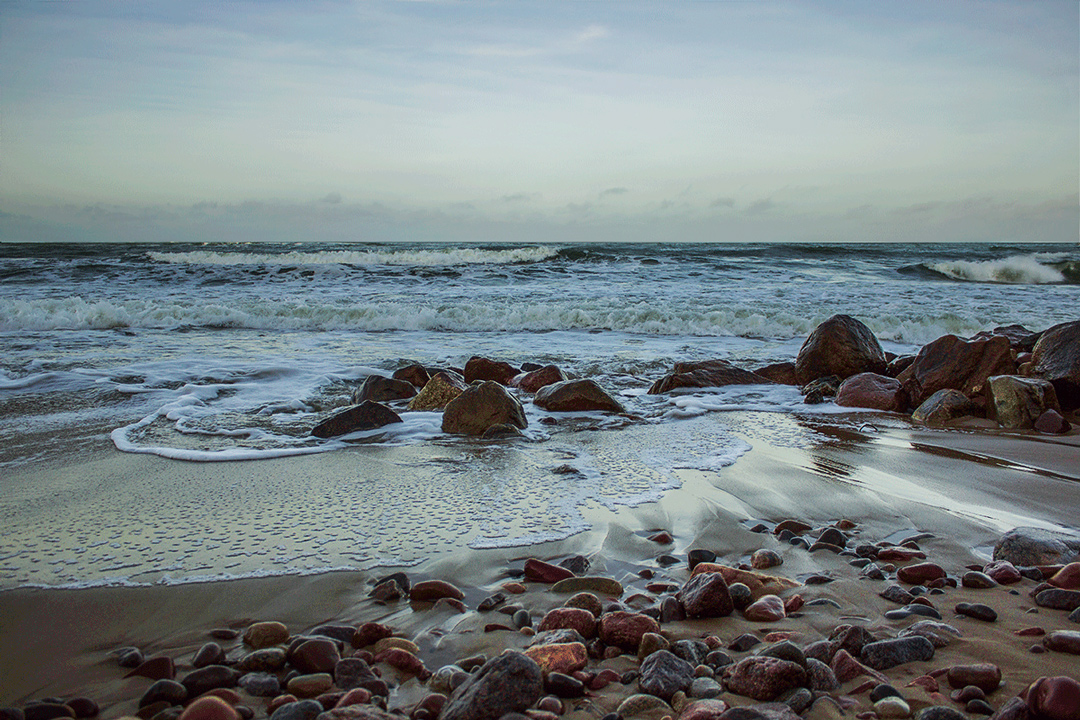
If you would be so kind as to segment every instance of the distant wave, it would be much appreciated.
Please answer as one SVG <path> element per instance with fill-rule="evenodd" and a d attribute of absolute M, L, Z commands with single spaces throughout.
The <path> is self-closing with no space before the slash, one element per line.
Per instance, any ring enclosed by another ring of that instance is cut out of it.
<path fill-rule="evenodd" d="M 431 250 L 371 251 L 340 251 L 265 253 L 200 251 L 170 253 L 151 251 L 146 255 L 155 262 L 192 265 L 283 265 L 287 266 L 308 265 L 335 265 L 374 266 L 383 265 L 429 267 L 530 263 L 543 261 L 558 255 L 559 249 L 552 247 L 524 247 L 508 249 L 460 248 Z"/>
<path fill-rule="evenodd" d="M 909 274 L 919 274 L 918 269 L 940 277 L 967 282 L 1010 284 L 1074 284 L 1080 281 L 1080 263 L 1066 260 L 1064 254 L 1041 253 L 1030 255 L 1018 255 L 1002 259 L 979 261 L 954 260 L 905 268 Z"/>

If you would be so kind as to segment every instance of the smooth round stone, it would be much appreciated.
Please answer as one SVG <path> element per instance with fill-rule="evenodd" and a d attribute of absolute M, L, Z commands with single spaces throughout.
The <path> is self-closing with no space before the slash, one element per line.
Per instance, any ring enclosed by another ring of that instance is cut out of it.
<path fill-rule="evenodd" d="M 717 681 L 710 677 L 698 677 L 691 683 L 688 694 L 691 698 L 704 699 L 708 699 L 717 697 L 724 693 L 723 687 Z"/>
<path fill-rule="evenodd" d="M 244 642 L 256 650 L 282 644 L 288 641 L 289 632 L 286 626 L 282 623 L 274 621 L 265 621 L 252 624 L 244 632 Z"/>
<path fill-rule="evenodd" d="M 903 698 L 896 696 L 889 696 L 874 703 L 874 710 L 877 714 L 879 718 L 908 718 L 911 714 L 911 708 Z"/>
<path fill-rule="evenodd" d="M 986 622 L 995 622 L 998 616 L 997 612 L 992 608 L 984 604 L 960 603 L 955 606 L 955 612 L 962 615 Z"/>
<path fill-rule="evenodd" d="M 281 690 L 280 683 L 276 676 L 266 672 L 252 672 L 241 676 L 238 681 L 238 686 L 242 688 L 247 694 L 257 697 L 275 697 L 280 694 Z"/>
<path fill-rule="evenodd" d="M 597 596 L 590 592 L 578 592 L 570 597 L 564 602 L 563 607 L 584 609 L 591 613 L 594 617 L 599 617 L 602 613 L 602 606 L 601 602 Z"/>
<path fill-rule="evenodd" d="M 376 655 L 386 650 L 393 648 L 402 649 L 415 655 L 419 655 L 420 649 L 415 643 L 404 638 L 396 637 L 384 638 L 376 642 L 373 647 L 373 651 Z"/>
<path fill-rule="evenodd" d="M 766 595 L 747 606 L 743 612 L 746 619 L 751 621 L 766 622 L 773 622 L 786 618 L 783 600 L 775 595 Z"/>
<path fill-rule="evenodd" d="M 914 720 L 969 720 L 964 714 L 950 707 L 944 706 L 934 706 L 925 708 L 919 711 Z"/>
<path fill-rule="evenodd" d="M 660 698 L 652 695 L 640 693 L 627 697 L 618 707 L 616 712 L 619 717 L 647 720 L 661 720 L 664 716 L 674 716 L 673 708 Z"/>
<path fill-rule="evenodd" d="M 983 715 L 992 715 L 995 711 L 993 707 L 985 699 L 973 699 L 968 702 L 965 707 L 965 711 L 970 714 Z"/>
<path fill-rule="evenodd" d="M 185 720 L 239 720 L 239 713 L 229 704 L 217 697 L 204 697 L 196 700 L 183 711 L 179 717 Z"/>
<path fill-rule="evenodd" d="M 70 699 L 65 702 L 74 712 L 76 718 L 90 718 L 98 715 L 100 710 L 98 704 L 93 700 L 87 697 L 79 696 Z"/>
<path fill-rule="evenodd" d="M 117 657 L 119 666 L 125 668 L 136 668 L 144 662 L 144 658 L 143 654 L 137 647 L 123 647 L 113 651 Z"/>
<path fill-rule="evenodd" d="M 140 709 L 161 701 L 165 701 L 172 705 L 180 705 L 188 699 L 188 689 L 180 683 L 170 679 L 161 679 L 153 683 L 144 693 L 137 704 Z"/>
<path fill-rule="evenodd" d="M 876 703 L 878 701 L 887 697 L 901 697 L 899 691 L 891 685 L 882 683 L 878 685 L 871 690 L 869 694 L 869 698 L 872 703 Z"/>
<path fill-rule="evenodd" d="M 782 565 L 784 559 L 776 551 L 769 549 L 759 549 L 752 554 L 751 561 L 751 566 L 756 569 L 765 569 Z"/>
<path fill-rule="evenodd" d="M 841 548 L 846 547 L 847 542 L 847 538 L 842 532 L 835 528 L 826 528 L 818 537 L 818 542 L 824 543 Z"/>
<path fill-rule="evenodd" d="M 541 699 L 537 704 L 537 709 L 546 712 L 557 714 L 562 714 L 563 709 L 562 702 L 555 696 L 550 695 Z"/>
<path fill-rule="evenodd" d="M 299 697 L 312 698 L 327 691 L 332 687 L 333 681 L 330 673 L 317 673 L 297 676 L 288 681 L 287 688 L 288 692 Z"/>
<path fill-rule="evenodd" d="M 744 652 L 759 644 L 762 640 L 750 633 L 744 633 L 736 638 L 729 644 L 728 649 L 738 652 Z"/>
<path fill-rule="evenodd" d="M 623 593 L 623 586 L 617 581 L 610 578 L 586 576 L 567 578 L 556 583 L 551 587 L 551 591 L 556 593 L 571 594 L 581 592 L 591 592 L 601 596 L 620 597 Z"/>
<path fill-rule="evenodd" d="M 1027 693 L 1029 707 L 1037 717 L 1044 718 L 1048 720 L 1077 720 L 1080 716 L 1080 682 L 1072 678 L 1064 676 L 1056 677 L 1041 677 L 1029 686 Z"/>
<path fill-rule="evenodd" d="M 689 551 L 687 558 L 688 565 L 690 570 L 693 570 L 696 565 L 702 562 L 712 562 L 716 560 L 717 556 L 715 552 L 704 549 L 693 549 Z"/>
<path fill-rule="evenodd" d="M 753 601 L 752 592 L 748 586 L 743 583 L 734 583 L 728 586 L 728 591 L 732 601 L 735 610 L 742 611 L 746 609 Z"/>
<path fill-rule="evenodd" d="M 75 718 L 74 711 L 68 706 L 59 702 L 39 701 L 25 706 L 22 709 L 26 720 L 54 720 L 60 718 Z"/>
<path fill-rule="evenodd" d="M 897 572 L 898 579 L 903 582 L 914 585 L 921 584 L 946 577 L 946 571 L 940 566 L 931 562 L 924 562 L 899 568 Z"/>
<path fill-rule="evenodd" d="M 235 665 L 236 669 L 241 672 L 273 672 L 281 669 L 285 666 L 287 659 L 285 650 L 278 647 L 272 647 L 253 651 L 243 656 Z"/>
<path fill-rule="evenodd" d="M 512 620 L 516 627 L 521 628 L 531 627 L 532 621 L 529 611 L 525 609 L 521 609 L 514 613 Z"/>
<path fill-rule="evenodd" d="M 957 689 L 963 689 L 969 686 L 977 687 L 986 693 L 991 693 L 1001 684 L 1002 672 L 998 666 L 990 663 L 979 663 L 967 665 L 958 665 L 947 668 L 946 679 L 950 686 Z"/>
<path fill-rule="evenodd" d="M 648 632 L 642 635 L 638 650 L 638 656 L 640 660 L 643 660 L 655 652 L 670 649 L 670 642 L 659 633 Z"/>
<path fill-rule="evenodd" d="M 1043 642 L 1046 648 L 1053 651 L 1062 652 L 1074 655 L 1080 655 L 1080 631 L 1055 631 L 1046 636 Z"/>
<path fill-rule="evenodd" d="M 545 680 L 544 685 L 545 691 L 560 698 L 575 698 L 583 696 L 586 691 L 585 685 L 578 679 L 562 673 L 554 672 L 550 672 Z"/>
<path fill-rule="evenodd" d="M 985 573 L 977 571 L 968 571 L 962 576 L 961 581 L 962 586 L 966 588 L 985 589 L 996 587 L 998 583 Z"/>
<path fill-rule="evenodd" d="M 274 710 L 270 716 L 270 720 L 313 720 L 324 711 L 322 705 L 316 701 L 308 699 L 284 704 Z"/>

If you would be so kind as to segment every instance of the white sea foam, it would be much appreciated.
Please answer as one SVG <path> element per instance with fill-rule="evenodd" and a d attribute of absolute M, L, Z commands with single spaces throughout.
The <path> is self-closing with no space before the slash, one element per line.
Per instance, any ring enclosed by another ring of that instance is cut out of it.
<path fill-rule="evenodd" d="M 192 265 L 270 265 L 274 266 L 327 265 L 376 266 L 382 265 L 428 267 L 530 263 L 539 262 L 557 256 L 558 247 L 524 247 L 498 250 L 479 248 L 457 248 L 441 250 L 356 251 L 291 252 L 278 254 L 239 252 L 196 251 L 171 253 L 151 251 L 146 255 L 155 262 Z"/>
<path fill-rule="evenodd" d="M 1038 254 L 1034 255 L 1019 255 L 997 260 L 979 261 L 970 261 L 956 260 L 929 265 L 930 269 L 954 279 L 975 282 L 1018 284 L 1052 284 L 1064 282 L 1066 278 L 1060 271 L 1042 263 L 1060 258 L 1056 254 Z"/>

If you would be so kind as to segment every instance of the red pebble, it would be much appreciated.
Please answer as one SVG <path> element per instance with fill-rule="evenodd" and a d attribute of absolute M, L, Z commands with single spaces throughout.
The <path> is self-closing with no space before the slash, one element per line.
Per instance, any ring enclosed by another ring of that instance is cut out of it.
<path fill-rule="evenodd" d="M 880 684 L 872 680 L 870 681 L 866 681 L 849 691 L 849 695 L 857 695 L 868 692 Z"/>
<path fill-rule="evenodd" d="M 1040 677 L 1026 689 L 1025 694 L 1029 707 L 1036 717 L 1052 720 L 1080 720 L 1080 682 L 1070 677 L 1060 676 L 1056 677 Z"/>
<path fill-rule="evenodd" d="M 598 673 L 589 684 L 589 688 L 594 691 L 602 689 L 611 683 L 619 681 L 621 676 L 612 669 L 608 668 Z"/>
<path fill-rule="evenodd" d="M 430 674 L 420 659 L 411 653 L 401 648 L 391 648 L 378 654 L 375 658 L 376 662 L 383 662 L 403 672 L 415 675 L 422 679 L 426 679 Z"/>
<path fill-rule="evenodd" d="M 359 704 L 366 704 L 370 702 L 372 696 L 370 692 L 363 688 L 353 688 L 344 694 L 337 702 L 334 706 L 339 708 Z"/>
<path fill-rule="evenodd" d="M 801 595 L 796 594 L 784 600 L 784 605 L 785 613 L 790 614 L 799 610 L 804 604 L 804 600 Z"/>
<path fill-rule="evenodd" d="M 939 686 L 938 682 L 935 678 L 928 675 L 924 675 L 916 678 L 907 684 L 906 687 L 921 687 L 929 693 L 939 693 Z"/>
<path fill-rule="evenodd" d="M 1056 587 L 1071 590 L 1076 590 L 1080 589 L 1080 562 L 1074 562 L 1065 566 L 1051 577 L 1049 578 L 1048 582 Z"/>
<path fill-rule="evenodd" d="M 1029 627 L 1014 632 L 1015 635 L 1023 637 L 1036 636 L 1042 636 L 1046 634 L 1046 631 L 1040 627 Z"/>
<path fill-rule="evenodd" d="M 272 699 L 267 706 L 267 716 L 271 715 L 279 708 L 287 704 L 297 702 L 298 700 L 294 695 L 288 694 L 280 695 Z"/>
<path fill-rule="evenodd" d="M 202 697 L 191 703 L 180 715 L 181 720 L 240 720 L 240 715 L 235 709 L 219 697 Z"/>
<path fill-rule="evenodd" d="M 145 661 L 126 675 L 125 678 L 140 676 L 154 680 L 167 679 L 173 679 L 175 676 L 175 665 L 172 659 L 166 656 L 159 656 Z"/>

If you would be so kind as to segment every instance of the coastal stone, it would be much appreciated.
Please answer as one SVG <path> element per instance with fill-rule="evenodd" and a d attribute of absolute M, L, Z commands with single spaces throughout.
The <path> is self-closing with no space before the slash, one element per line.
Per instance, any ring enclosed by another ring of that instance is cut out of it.
<path fill-rule="evenodd" d="M 730 692 L 761 701 L 770 701 L 792 688 L 804 686 L 807 681 L 806 669 L 796 663 L 771 657 L 747 657 L 725 671 L 724 676 L 724 684 Z"/>
<path fill-rule="evenodd" d="M 622 404 L 615 400 L 594 381 L 589 379 L 567 380 L 547 385 L 536 392 L 533 402 L 539 407 L 554 412 L 571 412 L 594 411 L 621 413 L 626 412 Z"/>
<path fill-rule="evenodd" d="M 524 429 L 528 424 L 524 411 L 519 401 L 515 398 L 498 382 L 484 381 L 469 387 L 457 397 L 447 403 L 443 411 L 442 430 L 446 433 L 473 435 L 481 435 L 492 426 L 507 424 Z"/>
<path fill-rule="evenodd" d="M 960 631 L 953 626 L 932 620 L 924 620 L 912 624 L 898 633 L 898 637 L 921 636 L 929 640 L 937 649 L 948 646 L 953 638 L 961 637 Z"/>
<path fill-rule="evenodd" d="M 145 660 L 124 676 L 125 678 L 136 677 L 145 677 L 153 680 L 162 679 L 173 679 L 175 676 L 175 665 L 173 660 L 166 656 L 160 656 Z"/>
<path fill-rule="evenodd" d="M 1070 431 L 1073 426 L 1056 410 L 1052 409 L 1048 409 L 1039 416 L 1036 420 L 1033 427 L 1037 431 L 1044 434 L 1064 434 Z"/>
<path fill-rule="evenodd" d="M 761 643 L 761 639 L 751 633 L 743 633 L 731 641 L 728 645 L 728 649 L 737 652 L 744 652 L 752 648 Z"/>
<path fill-rule="evenodd" d="M 1065 676 L 1040 677 L 1027 688 L 1025 695 L 1032 716 L 1041 720 L 1080 720 L 1080 682 L 1073 678 Z"/>
<path fill-rule="evenodd" d="M 544 691 L 557 698 L 578 698 L 586 694 L 586 687 L 582 681 L 569 675 L 559 672 L 549 672 L 544 679 Z M 562 709 L 561 703 L 551 711 L 561 715 Z"/>
<path fill-rule="evenodd" d="M 845 548 L 847 543 L 847 537 L 838 528 L 829 527 L 822 530 L 818 537 L 818 542 L 834 546 L 841 549 Z"/>
<path fill-rule="evenodd" d="M 1056 587 L 1068 590 L 1080 590 L 1080 562 L 1074 562 L 1066 565 L 1059 570 L 1046 581 Z"/>
<path fill-rule="evenodd" d="M 619 597 L 623 594 L 623 587 L 619 582 L 613 579 L 597 576 L 587 576 L 585 577 L 573 577 L 562 580 L 554 584 L 551 589 L 554 593 L 571 593 L 588 592 L 606 596 Z"/>
<path fill-rule="evenodd" d="M 518 376 L 511 383 L 524 392 L 535 393 L 543 387 L 564 381 L 567 379 L 563 371 L 554 365 L 549 365 Z"/>
<path fill-rule="evenodd" d="M 692 572 L 698 564 L 704 562 L 712 562 L 716 560 L 717 556 L 715 552 L 706 549 L 696 548 L 689 551 L 687 555 L 687 563 L 688 567 Z"/>
<path fill-rule="evenodd" d="M 808 675 L 808 686 L 812 691 L 828 693 L 836 691 L 839 687 L 839 683 L 832 669 L 827 663 L 817 659 L 808 657 L 806 661 L 806 667 Z"/>
<path fill-rule="evenodd" d="M 345 691 L 360 688 L 367 690 L 374 695 L 387 695 L 388 691 L 386 683 L 374 673 L 367 662 L 360 658 L 353 657 L 341 659 L 335 667 L 333 674 L 337 687 Z"/>
<path fill-rule="evenodd" d="M 531 627 L 532 621 L 531 614 L 528 610 L 524 609 L 517 610 L 512 617 L 512 620 L 515 626 L 520 629 L 523 628 Z"/>
<path fill-rule="evenodd" d="M 1028 429 L 1033 427 L 1037 419 L 1047 410 L 1060 410 L 1054 387 L 1048 381 L 1011 375 L 1001 375 L 988 378 L 986 385 L 987 404 L 989 415 L 1003 427 L 1010 429 Z"/>
<path fill-rule="evenodd" d="M 279 647 L 269 647 L 247 653 L 236 662 L 235 667 L 238 671 L 246 673 L 251 672 L 276 672 L 285 666 L 287 659 L 285 650 Z"/>
<path fill-rule="evenodd" d="M 254 649 L 260 649 L 282 644 L 288 641 L 289 632 L 286 626 L 282 623 L 274 621 L 265 621 L 252 624 L 244 631 L 243 641 Z"/>
<path fill-rule="evenodd" d="M 677 595 L 677 599 L 681 603 L 688 618 L 722 617 L 732 614 L 734 606 L 725 580 L 721 572 L 706 572 L 695 574 L 686 582 Z"/>
<path fill-rule="evenodd" d="M 374 660 L 388 665 L 403 673 L 415 675 L 422 680 L 431 675 L 420 658 L 407 650 L 397 647 L 392 647 L 381 652 L 375 656 Z"/>
<path fill-rule="evenodd" d="M 1040 606 L 1058 610 L 1070 611 L 1080 608 L 1080 591 L 1074 590 L 1067 590 L 1059 588 L 1052 588 L 1039 592 L 1035 597 L 1035 603 Z"/>
<path fill-rule="evenodd" d="M 167 679 L 161 679 L 154 682 L 143 694 L 137 704 L 140 709 L 161 701 L 165 701 L 172 705 L 179 705 L 184 703 L 189 696 L 187 688 L 179 682 Z"/>
<path fill-rule="evenodd" d="M 552 672 L 570 674 L 582 669 L 587 665 L 588 655 L 585 645 L 580 642 L 570 642 L 568 643 L 556 643 L 533 646 L 525 650 L 525 654 L 536 662 L 545 673 Z"/>
<path fill-rule="evenodd" d="M 654 695 L 670 702 L 675 692 L 688 690 L 694 678 L 694 667 L 685 661 L 666 650 L 659 650 L 649 655 L 641 664 L 639 680 L 639 686 L 643 692 Z"/>
<path fill-rule="evenodd" d="M 783 600 L 777 596 L 773 595 L 766 595 L 751 603 L 743 612 L 744 616 L 747 620 L 763 622 L 774 622 L 785 618 L 786 614 Z"/>
<path fill-rule="evenodd" d="M 916 598 L 916 600 L 902 608 L 887 611 L 884 615 L 886 619 L 895 620 L 905 619 L 914 615 L 918 615 L 931 618 L 938 620 L 942 619 L 940 613 L 934 608 L 927 604 L 922 604 L 917 601 L 922 598 Z"/>
<path fill-rule="evenodd" d="M 269 720 L 313 720 L 324 711 L 322 705 L 314 700 L 307 699 L 285 704 L 274 710 L 270 716 Z"/>
<path fill-rule="evenodd" d="M 989 563 L 984 568 L 984 572 L 993 580 L 999 584 L 1004 585 L 1008 585 L 1017 583 L 1021 581 L 1023 577 L 1019 570 L 1010 562 L 1001 560 Z"/>
<path fill-rule="evenodd" d="M 266 672 L 250 672 L 241 676 L 238 680 L 238 686 L 244 690 L 247 694 L 257 697 L 275 697 L 280 694 L 281 690 L 280 682 L 277 676 Z"/>
<path fill-rule="evenodd" d="M 638 647 L 637 653 L 639 660 L 643 660 L 650 655 L 660 650 L 670 650 L 671 645 L 669 641 L 660 634 L 650 632 L 644 634 Z"/>
<path fill-rule="evenodd" d="M 118 665 L 123 668 L 136 668 L 144 662 L 144 657 L 142 653 L 137 647 L 122 647 L 112 651 L 117 657 Z"/>
<path fill-rule="evenodd" d="M 856 660 L 848 651 L 841 649 L 836 652 L 830 662 L 830 666 L 838 682 L 842 684 L 856 677 L 865 675 L 881 682 L 888 682 L 884 676 Z"/>
<path fill-rule="evenodd" d="M 418 391 L 414 384 L 404 379 L 390 378 L 378 375 L 370 375 L 364 381 L 354 392 L 352 396 L 352 404 L 360 405 L 367 401 L 372 401 L 376 403 L 384 403 L 396 400 L 409 399 L 415 396 Z"/>
<path fill-rule="evenodd" d="M 716 699 L 716 695 L 702 696 L 694 696 L 690 696 L 702 698 L 687 704 L 679 714 L 678 720 L 718 720 L 729 707 L 724 701 Z M 705 677 L 701 680 L 710 680 Z M 709 681 L 716 685 L 715 681 Z"/>
<path fill-rule="evenodd" d="M 315 673 L 313 674 L 303 674 L 292 678 L 288 680 L 287 687 L 288 692 L 300 698 L 313 698 L 320 694 L 329 690 L 333 684 L 333 679 L 329 673 Z"/>
<path fill-rule="evenodd" d="M 575 576 L 573 572 L 566 568 L 548 563 L 534 558 L 526 559 L 524 566 L 524 576 L 527 580 L 552 584 L 564 579 Z"/>
<path fill-rule="evenodd" d="M 836 627 L 830 635 L 829 639 L 835 646 L 836 650 L 844 650 L 855 656 L 859 656 L 866 645 L 879 640 L 862 625 L 841 625 Z"/>
<path fill-rule="evenodd" d="M 602 612 L 602 606 L 598 597 L 594 594 L 590 592 L 578 592 L 573 595 L 564 602 L 563 606 L 569 608 L 578 608 L 586 610 L 591 613 L 594 617 L 599 617 Z"/>
<path fill-rule="evenodd" d="M 358 704 L 352 704 L 347 706 L 331 708 L 317 716 L 316 720 L 401 720 L 402 716 L 396 713 L 391 713 L 377 706 Z M 429 711 L 417 709 L 412 716 L 415 720 L 429 719 L 436 716 Z"/>
<path fill-rule="evenodd" d="M 783 558 L 774 550 L 762 548 L 754 552 L 751 558 L 751 566 L 755 569 L 766 569 L 778 566 L 783 563 Z"/>
<path fill-rule="evenodd" d="M 43 701 L 39 701 L 28 704 L 21 709 L 25 720 L 55 720 L 75 717 L 74 712 L 70 707 L 60 702 Z"/>
<path fill-rule="evenodd" d="M 1033 348 L 1030 368 L 1028 374 L 1051 382 L 1063 409 L 1069 411 L 1080 408 L 1080 321 L 1073 321 L 1054 326 L 1045 331 Z"/>
<path fill-rule="evenodd" d="M 99 713 L 101 709 L 93 699 L 83 696 L 76 696 L 65 701 L 65 703 L 73 712 L 77 719 L 96 717 Z"/>
<path fill-rule="evenodd" d="M 705 642 L 701 640 L 691 639 L 682 639 L 673 643 L 671 649 L 676 656 L 696 667 L 707 663 L 706 659 L 710 651 L 709 645 Z"/>
<path fill-rule="evenodd" d="M 302 674 L 329 673 L 341 659 L 336 642 L 326 639 L 310 639 L 299 644 L 289 655 L 288 662 Z"/>
<path fill-rule="evenodd" d="M 954 608 L 956 613 L 979 620 L 986 622 L 995 622 L 998 616 L 997 612 L 988 605 L 977 603 L 959 603 Z"/>
<path fill-rule="evenodd" d="M 902 567 L 897 570 L 897 578 L 901 581 L 909 584 L 918 585 L 924 584 L 931 581 L 944 578 L 947 574 L 942 567 L 934 563 L 927 562 Z"/>
<path fill-rule="evenodd" d="M 672 372 L 657 380 L 648 390 L 648 394 L 663 394 L 679 388 L 692 388 L 719 387 L 733 385 L 771 384 L 772 381 L 755 373 L 738 367 L 720 359 L 697 362 L 680 362 L 675 364 Z"/>
<path fill-rule="evenodd" d="M 774 534 L 779 535 L 786 531 L 798 535 L 804 534 L 812 529 L 812 526 L 804 522 L 793 519 L 787 519 L 778 523 L 774 530 Z"/>
<path fill-rule="evenodd" d="M 842 379 L 835 375 L 828 375 L 830 376 L 821 377 L 811 381 L 800 388 L 800 392 L 804 397 L 804 403 L 809 404 L 819 404 L 823 402 L 828 398 L 834 398 L 842 381 Z"/>
<path fill-rule="evenodd" d="M 222 665 L 212 665 L 194 671 L 186 675 L 181 681 L 191 697 L 196 697 L 210 690 L 218 688 L 231 688 L 236 686 L 241 673 L 232 668 Z"/>
<path fill-rule="evenodd" d="M 915 720 L 968 720 L 964 714 L 950 707 L 944 706 L 933 706 L 921 709 L 915 716 Z"/>
<path fill-rule="evenodd" d="M 222 699 L 215 697 L 202 697 L 193 702 L 178 716 L 184 720 L 240 720 L 240 714 L 230 705 Z"/>
<path fill-rule="evenodd" d="M 542 670 L 536 662 L 520 652 L 508 651 L 488 661 L 474 674 L 453 692 L 442 711 L 440 720 L 497 720 L 507 713 L 524 711 L 539 699 L 543 691 Z"/>
<path fill-rule="evenodd" d="M 795 363 L 788 361 L 786 362 L 775 363 L 758 368 L 753 371 L 756 374 L 775 383 L 792 386 L 798 385 L 795 369 Z"/>
<path fill-rule="evenodd" d="M 887 719 L 890 718 L 908 718 L 911 714 L 911 708 L 903 698 L 895 696 L 891 696 L 882 699 L 874 703 L 873 709 L 879 718 Z"/>
<path fill-rule="evenodd" d="M 203 645 L 196 653 L 192 662 L 194 668 L 201 668 L 210 665 L 223 664 L 225 657 L 225 652 L 217 642 L 210 642 Z"/>
<path fill-rule="evenodd" d="M 1050 633 L 1044 638 L 1043 643 L 1046 648 L 1050 650 L 1075 655 L 1080 655 L 1080 631 L 1055 631 Z"/>
<path fill-rule="evenodd" d="M 415 584 L 410 590 L 410 600 L 417 602 L 434 602 L 442 598 L 451 598 L 460 601 L 464 600 L 464 595 L 460 589 L 448 582 L 440 580 L 426 580 Z"/>
<path fill-rule="evenodd" d="M 997 666 L 990 663 L 977 663 L 979 664 L 957 665 L 947 668 L 946 679 L 951 688 L 963 688 L 969 686 L 974 686 L 986 693 L 991 693 L 999 687 L 1002 679 L 1002 670 Z"/>
<path fill-rule="evenodd" d="M 876 552 L 876 559 L 881 562 L 888 562 L 893 563 L 910 561 L 914 559 L 926 559 L 926 554 L 917 549 L 898 546 L 882 548 Z"/>
<path fill-rule="evenodd" d="M 985 573 L 977 571 L 968 571 L 961 577 L 961 585 L 966 588 L 981 589 L 986 589 L 995 587 L 999 584 Z"/>
<path fill-rule="evenodd" d="M 673 717 L 675 713 L 672 707 L 666 702 L 660 698 L 650 694 L 640 693 L 629 696 L 621 702 L 616 711 L 618 717 L 635 720 L 661 720 L 666 717 Z"/>
<path fill-rule="evenodd" d="M 412 364 L 395 370 L 391 378 L 408 382 L 416 388 L 423 388 L 430 379 L 429 373 L 422 365 L 416 364 Z"/>
<path fill-rule="evenodd" d="M 801 386 L 824 376 L 834 375 L 842 380 L 862 372 L 885 373 L 886 361 L 882 348 L 871 330 L 861 321 L 846 315 L 835 315 L 817 326 L 801 347 L 795 362 L 796 381 Z"/>
<path fill-rule="evenodd" d="M 1016 370 L 1009 342 L 1006 338 L 999 336 L 982 339 L 965 340 L 954 335 L 945 335 L 922 347 L 913 363 L 898 376 L 913 405 L 919 406 L 939 390 L 948 389 L 958 390 L 971 399 L 981 395 L 990 376 L 1015 374 Z"/>
<path fill-rule="evenodd" d="M 977 416 L 983 414 L 979 406 L 959 390 L 946 388 L 937 391 L 916 407 L 912 414 L 912 420 L 926 424 L 943 424 L 956 419 L 969 416 Z"/>
<path fill-rule="evenodd" d="M 388 407 L 379 403 L 368 400 L 361 404 L 350 407 L 318 423 L 311 431 L 312 436 L 322 438 L 335 437 L 353 432 L 371 430 L 391 424 L 402 422 L 400 416 Z"/>
<path fill-rule="evenodd" d="M 891 377 L 868 372 L 851 376 L 842 382 L 838 389 L 835 401 L 838 406 L 875 409 L 891 412 L 902 412 L 907 409 L 908 403 L 907 395 L 899 381 Z"/>
<path fill-rule="evenodd" d="M 1031 566 L 1054 565 L 1071 563 L 1080 559 L 1080 537 L 1033 527 L 1018 527 L 1008 532 L 999 539 L 994 548 L 993 557 L 994 561 L 1005 560 L 1016 566 Z M 987 573 L 994 577 L 993 573 L 987 569 Z"/>
<path fill-rule="evenodd" d="M 461 395 L 468 386 L 462 377 L 454 373 L 443 371 L 434 374 L 417 395 L 410 400 L 407 409 L 411 411 L 432 411 L 443 410 L 449 402 Z"/>
<path fill-rule="evenodd" d="M 805 668 L 807 667 L 807 659 L 804 653 L 799 647 L 789 640 L 784 640 L 776 642 L 761 650 L 756 655 L 760 657 L 772 657 L 793 662 Z"/>
<path fill-rule="evenodd" d="M 706 699 L 719 697 L 724 691 L 723 686 L 711 677 L 702 676 L 697 677 L 693 680 L 687 693 L 690 698 L 702 698 Z"/>
<path fill-rule="evenodd" d="M 509 385 L 511 380 L 519 373 L 518 369 L 505 362 L 495 361 L 474 355 L 466 363 L 464 369 L 464 379 L 466 384 L 471 384 L 477 381 L 492 381 L 504 386 Z"/>
<path fill-rule="evenodd" d="M 636 653 L 643 635 L 648 632 L 659 633 L 660 629 L 656 620 L 647 615 L 622 611 L 617 611 L 604 614 L 600 619 L 599 628 L 599 637 L 605 644 L 615 646 L 625 651 Z"/>
<path fill-rule="evenodd" d="M 743 612 L 753 601 L 753 594 L 749 587 L 743 583 L 734 583 L 728 586 L 729 595 L 730 595 L 734 609 Z"/>
<path fill-rule="evenodd" d="M 891 585 L 879 594 L 882 598 L 898 604 L 905 605 L 911 603 L 914 599 L 913 595 L 899 585 Z"/>
<path fill-rule="evenodd" d="M 377 655 L 392 648 L 397 648 L 402 649 L 414 655 L 419 655 L 420 651 L 419 646 L 415 643 L 404 638 L 398 637 L 389 637 L 378 640 L 373 646 L 372 651 Z"/>
<path fill-rule="evenodd" d="M 775 703 L 764 703 L 751 706 L 731 708 L 721 716 L 719 720 L 800 720 L 800 716 L 784 703 L 777 702 Z"/>
<path fill-rule="evenodd" d="M 866 665 L 875 670 L 884 670 L 909 662 L 930 660 L 934 657 L 935 647 L 926 637 L 916 636 L 910 636 L 879 641 L 865 645 L 860 654 L 861 661 Z"/>

